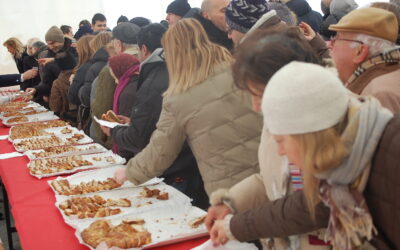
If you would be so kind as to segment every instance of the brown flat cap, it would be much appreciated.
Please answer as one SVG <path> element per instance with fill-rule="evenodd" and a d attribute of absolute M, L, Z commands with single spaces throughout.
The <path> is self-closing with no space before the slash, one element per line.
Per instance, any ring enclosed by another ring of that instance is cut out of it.
<path fill-rule="evenodd" d="M 329 29 L 334 31 L 341 32 L 351 32 L 369 35 L 387 40 L 394 42 L 397 40 L 398 32 L 398 22 L 395 15 L 388 11 L 382 9 L 369 7 L 370 8 L 362 8 L 354 10 L 349 13 L 342 18 L 337 24 L 329 26 Z"/>

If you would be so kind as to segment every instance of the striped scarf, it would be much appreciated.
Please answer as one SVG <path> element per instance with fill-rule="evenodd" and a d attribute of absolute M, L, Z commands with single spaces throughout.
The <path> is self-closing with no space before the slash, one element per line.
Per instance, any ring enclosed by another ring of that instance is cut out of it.
<path fill-rule="evenodd" d="M 357 98 L 352 98 L 349 105 L 348 118 L 348 123 L 341 137 L 343 142 L 347 147 L 350 153 L 338 167 L 314 175 L 321 180 L 320 193 L 321 200 L 330 208 L 330 216 L 325 239 L 331 241 L 335 249 L 349 250 L 356 246 L 361 245 L 365 239 L 370 240 L 376 231 L 373 224 L 372 219 L 362 193 L 366 185 L 369 173 L 372 158 L 381 136 L 388 122 L 392 119 L 393 115 L 390 111 L 382 107 L 376 99 L 369 97 L 361 97 Z"/>

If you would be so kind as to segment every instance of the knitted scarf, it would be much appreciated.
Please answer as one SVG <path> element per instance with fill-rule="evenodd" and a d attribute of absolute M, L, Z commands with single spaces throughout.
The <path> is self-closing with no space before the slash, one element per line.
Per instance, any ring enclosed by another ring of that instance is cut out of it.
<path fill-rule="evenodd" d="M 349 151 L 349 155 L 337 168 L 316 174 L 317 178 L 321 179 L 320 194 L 322 201 L 331 209 L 328 227 L 326 232 L 325 239 L 331 241 L 335 249 L 351 249 L 362 244 L 365 239 L 370 240 L 376 231 L 373 222 L 362 193 L 366 185 L 369 173 L 372 158 L 381 136 L 388 122 L 392 119 L 393 115 L 389 110 L 382 108 L 380 104 L 376 99 L 368 97 L 352 98 L 349 105 L 348 118 L 348 124 L 341 137 Z"/>
<path fill-rule="evenodd" d="M 398 47 L 394 49 L 378 55 L 369 59 L 361 64 L 354 72 L 345 84 L 348 89 L 354 93 L 361 94 L 363 90 L 369 83 L 372 79 L 384 74 L 392 72 L 400 68 L 400 48 Z"/>
<path fill-rule="evenodd" d="M 140 66 L 139 64 L 136 64 L 132 66 L 119 78 L 117 86 L 114 93 L 113 106 L 113 110 L 115 114 L 119 114 L 118 110 L 119 102 L 119 97 L 122 92 L 126 86 L 127 86 L 133 75 L 138 75 Z"/>

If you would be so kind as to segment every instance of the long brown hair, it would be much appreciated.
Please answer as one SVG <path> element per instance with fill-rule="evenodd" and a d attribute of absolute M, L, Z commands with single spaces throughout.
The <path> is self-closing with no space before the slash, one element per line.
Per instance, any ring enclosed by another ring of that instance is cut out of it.
<path fill-rule="evenodd" d="M 12 47 L 15 51 L 13 55 L 16 59 L 17 59 L 21 58 L 23 53 L 25 49 L 23 44 L 22 43 L 19 39 L 15 37 L 12 37 L 8 39 L 3 43 L 3 46 L 8 47 Z"/>
<path fill-rule="evenodd" d="M 111 32 L 104 31 L 97 34 L 90 42 L 90 44 L 92 55 L 94 55 L 99 49 L 104 47 L 112 40 L 112 36 Z"/>
<path fill-rule="evenodd" d="M 194 86 L 201 83 L 214 73 L 217 66 L 227 66 L 231 64 L 233 60 L 230 52 L 226 49 L 210 41 L 202 25 L 195 19 L 189 18 L 180 20 L 178 23 L 168 29 L 162 39 L 162 44 L 165 51 L 166 62 L 169 74 L 169 86 L 164 95 L 168 96 L 170 95 L 182 93 Z"/>
<path fill-rule="evenodd" d="M 92 35 L 84 35 L 78 40 L 76 48 L 77 49 L 78 57 L 78 63 L 74 71 L 75 71 L 82 65 L 88 61 L 89 61 L 92 56 L 92 50 L 91 52 L 90 41 L 95 37 Z"/>

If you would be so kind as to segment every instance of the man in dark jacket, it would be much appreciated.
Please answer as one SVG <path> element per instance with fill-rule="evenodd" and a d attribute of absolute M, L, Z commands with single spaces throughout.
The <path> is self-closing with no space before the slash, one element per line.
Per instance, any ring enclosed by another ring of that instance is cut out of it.
<path fill-rule="evenodd" d="M 291 0 L 285 4 L 297 15 L 298 20 L 299 24 L 300 22 L 304 22 L 310 25 L 315 32 L 319 32 L 320 26 L 322 22 L 322 15 L 319 13 L 313 10 L 312 9 L 306 0 Z"/>
<path fill-rule="evenodd" d="M 60 69 L 56 61 L 60 61 L 64 64 L 75 64 L 76 60 L 77 54 L 75 49 L 71 47 L 71 39 L 65 38 L 61 30 L 57 26 L 52 26 L 46 34 L 45 39 L 48 47 L 46 51 L 41 52 L 39 56 L 39 62 L 42 66 L 42 73 L 41 81 L 38 85 L 33 88 L 26 89 L 26 91 L 37 97 L 42 97 L 47 103 L 49 94 L 50 96 L 51 89 L 53 82 L 58 76 L 60 72 Z"/>
<path fill-rule="evenodd" d="M 202 25 L 208 35 L 209 39 L 213 42 L 218 44 L 230 50 L 233 48 L 233 44 L 232 40 L 228 38 L 227 32 L 227 28 L 225 20 L 225 9 L 229 4 L 229 0 L 204 0 L 201 5 L 201 9 L 196 8 L 192 8 L 183 18 L 193 18 L 199 21 Z"/>
<path fill-rule="evenodd" d="M 126 117 L 120 117 L 131 124 L 128 126 L 118 126 L 110 130 L 106 127 L 102 127 L 103 131 L 112 137 L 113 141 L 121 148 L 130 151 L 134 154 L 139 153 L 149 142 L 151 135 L 155 129 L 160 115 L 163 99 L 162 94 L 168 87 L 168 71 L 165 63 L 161 46 L 161 38 L 166 29 L 160 24 L 155 23 L 142 28 L 138 35 L 138 43 L 140 50 L 139 59 L 141 62 L 141 67 L 138 84 L 137 100 L 132 110 L 130 119 Z M 165 182 L 181 190 L 190 197 L 194 199 L 193 204 L 203 208 L 208 207 L 208 202 L 196 161 L 189 147 L 185 143 L 178 157 L 172 165 L 163 175 Z"/>
<path fill-rule="evenodd" d="M 171 26 L 175 24 L 186 15 L 186 14 L 191 8 L 190 3 L 189 5 L 188 0 L 175 0 L 169 4 L 166 11 L 167 14 L 166 18 L 166 22 L 167 21 L 169 26 Z"/>

